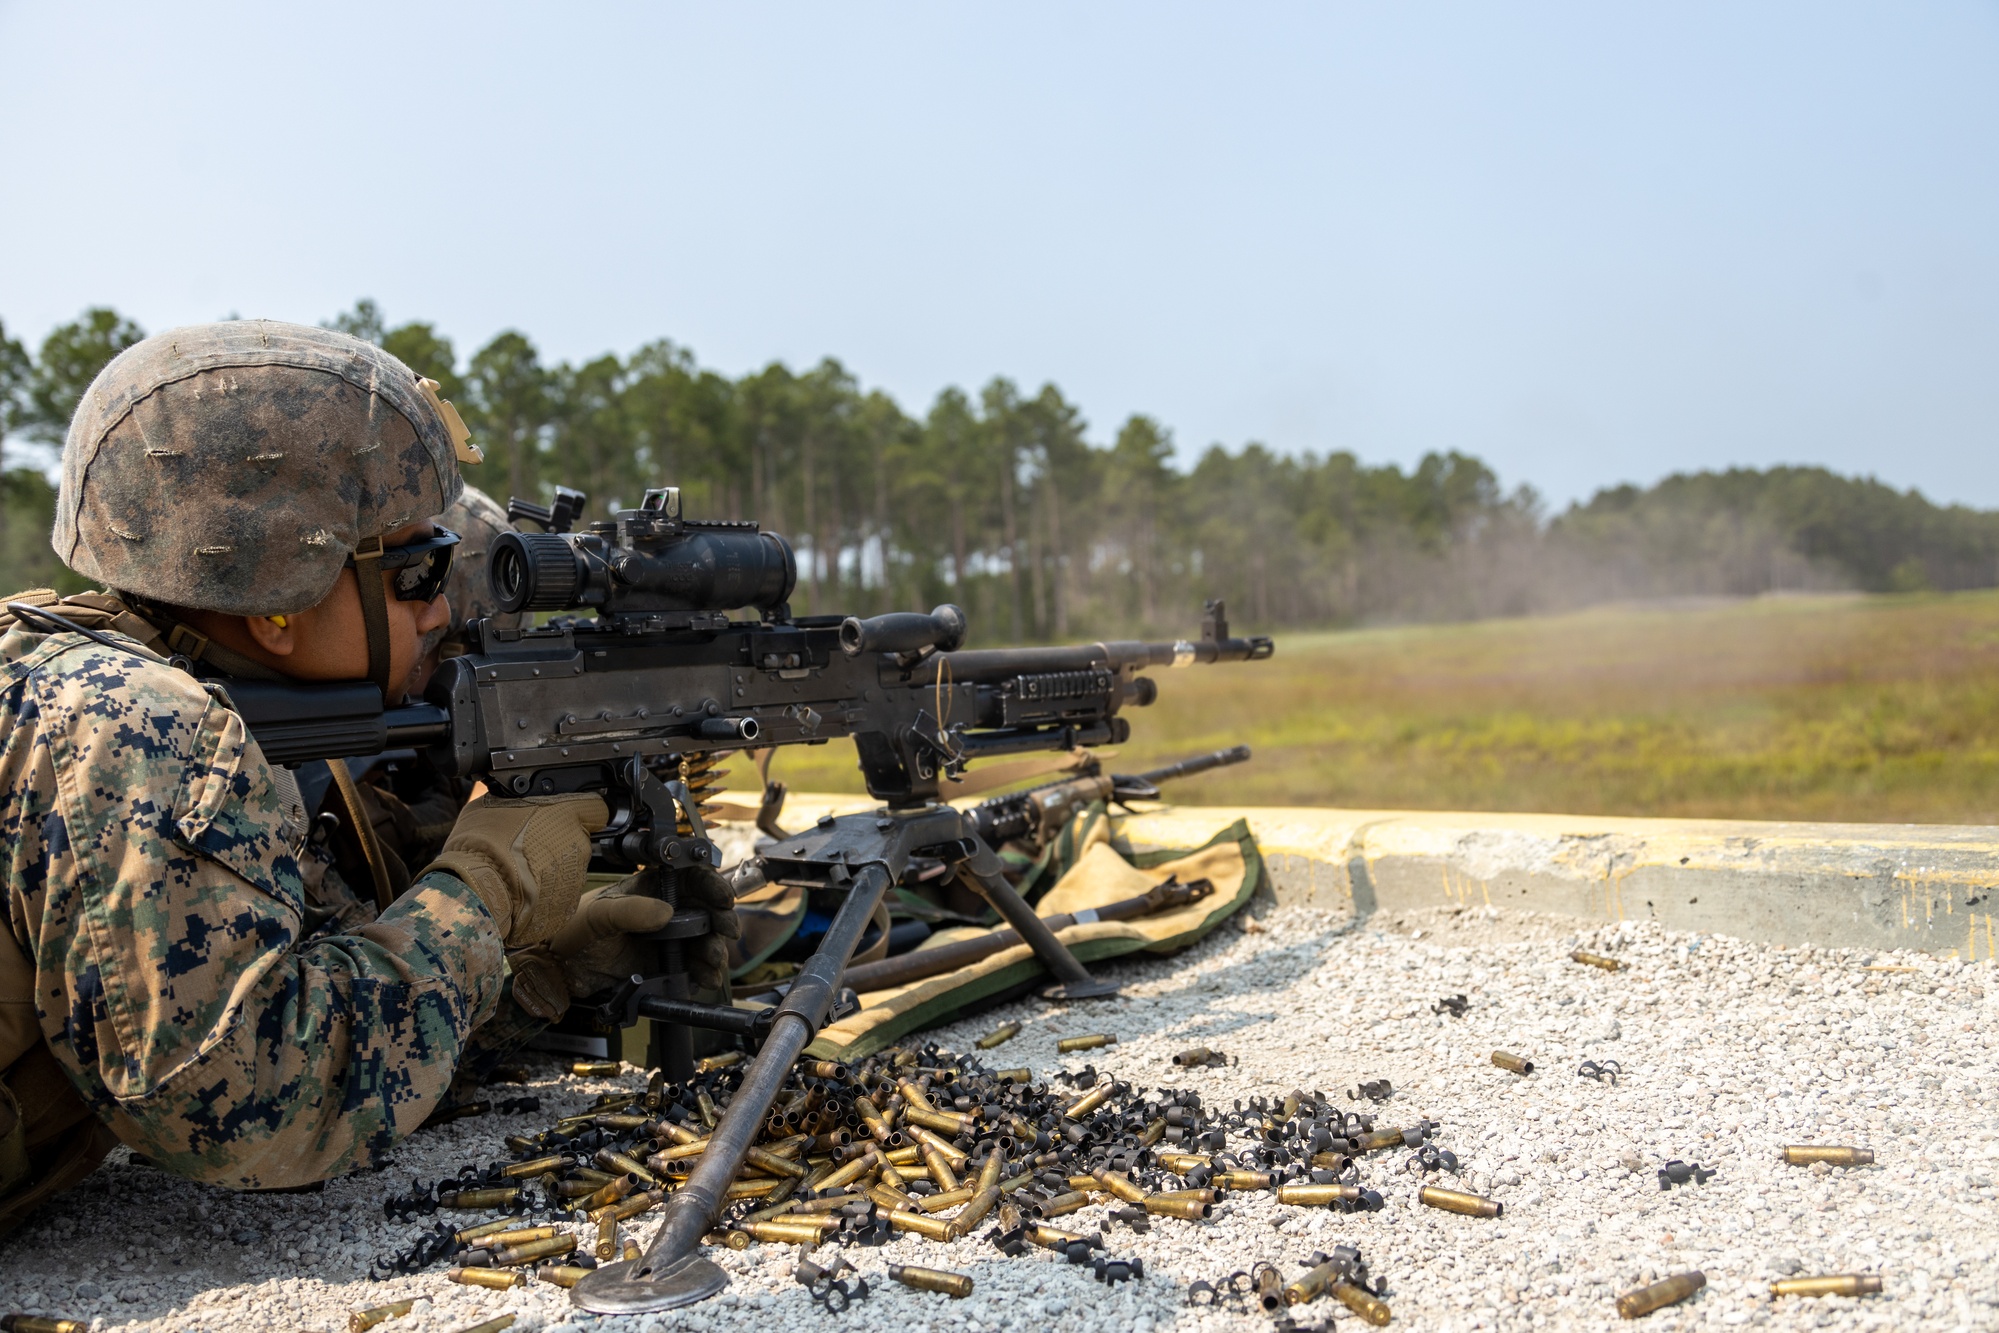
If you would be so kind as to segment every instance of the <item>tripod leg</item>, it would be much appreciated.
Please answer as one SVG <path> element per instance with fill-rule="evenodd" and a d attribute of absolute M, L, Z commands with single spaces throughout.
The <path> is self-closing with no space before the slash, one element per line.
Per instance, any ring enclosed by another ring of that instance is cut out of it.
<path fill-rule="evenodd" d="M 651 1033 L 647 1054 L 649 1067 L 662 1071 L 669 1081 L 684 1082 L 693 1075 L 692 1032 L 686 1025 L 649 1020 Z M 657 940 L 659 974 L 664 978 L 665 999 L 683 1001 L 691 1000 L 691 991 L 685 968 L 683 943 L 678 939 Z M 670 905 L 677 905 L 677 872 L 669 867 L 660 867 L 653 872 L 658 878 L 659 895 Z"/>
<path fill-rule="evenodd" d="M 1058 984 L 1042 993 L 1049 999 L 1077 999 L 1115 996 L 1118 990 L 1115 984 L 1094 978 L 1004 877 L 1002 860 L 984 841 L 977 841 L 977 851 L 959 866 L 959 878 L 986 899 L 1033 950 L 1037 957 L 1058 979 Z"/>

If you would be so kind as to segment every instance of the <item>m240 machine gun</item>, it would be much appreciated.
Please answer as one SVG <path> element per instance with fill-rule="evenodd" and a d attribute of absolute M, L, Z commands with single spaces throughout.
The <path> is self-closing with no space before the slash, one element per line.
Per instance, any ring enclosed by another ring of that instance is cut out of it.
<path fill-rule="evenodd" d="M 767 852 L 738 883 L 783 882 L 838 900 L 824 938 L 771 1011 L 695 1003 L 688 990 L 679 941 L 708 933 L 705 914 L 682 908 L 657 936 L 658 966 L 603 1002 L 623 1020 L 654 1019 L 653 1063 L 676 1081 L 691 1075 L 691 1026 L 760 1038 L 761 1047 L 692 1173 L 667 1202 L 655 1241 L 640 1261 L 601 1268 L 572 1290 L 577 1305 L 608 1314 L 670 1309 L 715 1293 L 728 1279 L 697 1250 L 785 1075 L 827 1018 L 843 973 L 885 894 L 917 857 L 946 861 L 959 881 L 985 899 L 1058 979 L 1050 996 L 1074 1000 L 1116 992 L 1090 975 L 1001 875 L 1002 861 L 970 820 L 938 798 L 973 759 L 1122 742 L 1130 733 L 1123 710 L 1157 697 L 1146 669 L 1269 658 L 1271 639 L 1231 637 L 1222 603 L 1210 602 L 1200 639 L 965 651 L 966 616 L 955 606 L 865 618 L 790 614 L 797 567 L 788 542 L 753 523 L 687 520 L 676 488 L 648 491 L 642 506 L 567 532 L 584 498 L 565 488 L 548 511 L 514 508 L 547 530 L 505 533 L 488 550 L 489 577 L 503 610 L 558 615 L 545 626 L 503 632 L 479 621 L 479 650 L 442 662 L 422 704 L 385 709 L 373 685 L 297 686 L 232 681 L 231 694 L 272 763 L 368 755 L 392 747 L 423 746 L 444 773 L 479 777 L 498 794 L 602 793 L 613 815 L 594 841 L 595 861 L 608 868 L 654 868 L 650 879 L 671 902 L 676 871 L 720 864 L 697 795 L 716 751 L 852 740 L 877 812 L 827 819 Z"/>

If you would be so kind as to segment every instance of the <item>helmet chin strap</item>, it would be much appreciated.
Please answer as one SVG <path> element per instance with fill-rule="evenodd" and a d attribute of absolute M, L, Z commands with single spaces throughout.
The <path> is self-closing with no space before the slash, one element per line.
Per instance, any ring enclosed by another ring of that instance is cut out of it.
<path fill-rule="evenodd" d="M 369 677 L 381 691 L 385 706 L 393 706 L 400 701 L 391 697 L 391 641 L 386 606 L 386 596 L 379 563 L 383 553 L 382 538 L 378 535 L 361 541 L 354 552 L 355 572 L 364 619 L 369 661 Z"/>

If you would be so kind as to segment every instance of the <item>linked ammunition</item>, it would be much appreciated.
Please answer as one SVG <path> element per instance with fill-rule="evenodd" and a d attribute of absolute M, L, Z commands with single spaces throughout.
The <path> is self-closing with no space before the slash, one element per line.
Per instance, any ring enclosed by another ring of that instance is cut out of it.
<path fill-rule="evenodd" d="M 1193 1047 L 1172 1055 L 1172 1063 L 1177 1066 L 1188 1067 L 1208 1064 L 1213 1053 L 1208 1047 Z"/>
<path fill-rule="evenodd" d="M 952 1224 L 945 1219 L 933 1217 L 918 1212 L 896 1211 L 889 1214 L 889 1223 L 894 1230 L 914 1232 L 934 1241 L 944 1242 L 954 1239 Z"/>
<path fill-rule="evenodd" d="M 1772 1282 L 1772 1296 L 1855 1296 L 1880 1293 L 1883 1289 L 1880 1275 L 1856 1275 L 1850 1274 L 1792 1278 Z"/>
<path fill-rule="evenodd" d="M 1058 1043 L 1058 1053 L 1065 1054 L 1095 1049 L 1116 1044 L 1117 1039 L 1116 1035 L 1099 1033 L 1060 1039 Z"/>
<path fill-rule="evenodd" d="M 1487 1197 L 1424 1185 L 1418 1192 L 1419 1202 L 1438 1209 L 1475 1217 L 1500 1217 L 1503 1212 L 1503 1203 Z"/>
<path fill-rule="evenodd" d="M 1019 1022 L 1009 1022 L 978 1039 L 975 1044 L 980 1050 L 990 1050 L 1016 1037 L 1023 1028 Z"/>
<path fill-rule="evenodd" d="M 1079 1191 L 1069 1191 L 1048 1200 L 1039 1206 L 1040 1216 L 1045 1217 L 1056 1217 L 1077 1211 L 1088 1205 L 1090 1201 L 1087 1194 Z"/>
<path fill-rule="evenodd" d="M 1196 1199 L 1176 1199 L 1152 1195 L 1143 1200 L 1146 1213 L 1192 1220 L 1207 1220 L 1212 1214 L 1213 1204 Z"/>
<path fill-rule="evenodd" d="M 1066 1119 L 1081 1120 L 1103 1105 L 1112 1096 L 1113 1084 L 1105 1079 L 1066 1108 L 1062 1114 Z"/>
<path fill-rule="evenodd" d="M 495 1268 L 518 1267 L 569 1254 L 575 1250 L 578 1239 L 573 1235 L 565 1234 L 530 1241 L 494 1250 L 491 1264 Z"/>
<path fill-rule="evenodd" d="M 604 1061 L 589 1061 L 580 1060 L 571 1062 L 570 1071 L 572 1075 L 585 1077 L 616 1076 L 622 1071 L 622 1062 L 614 1060 Z"/>
<path fill-rule="evenodd" d="M 890 1264 L 888 1268 L 889 1278 L 903 1285 L 919 1290 L 942 1293 L 956 1299 L 967 1297 L 973 1292 L 974 1282 L 969 1275 L 920 1267 Z"/>
<path fill-rule="evenodd" d="M 1331 1284 L 1330 1293 L 1367 1322 L 1376 1326 L 1386 1326 L 1392 1319 L 1390 1308 L 1371 1292 L 1351 1282 L 1340 1281 Z"/>
<path fill-rule="evenodd" d="M 516 1270 L 503 1270 L 491 1268 L 474 1268 L 454 1267 L 446 1273 L 447 1280 L 458 1284 L 475 1286 L 498 1290 L 506 1290 L 526 1285 L 526 1275 Z"/>
<path fill-rule="evenodd" d="M 349 1333 L 364 1333 L 387 1320 L 408 1315 L 417 1298 L 413 1297 L 350 1313 Z M 84 1333 L 88 1325 L 66 1321 L 45 1321 L 50 1327 L 40 1333 Z M 36 1329 L 25 1328 L 16 1320 L 5 1323 L 9 1333 L 38 1333 Z"/>
<path fill-rule="evenodd" d="M 537 1268 L 535 1274 L 538 1280 L 564 1288 L 572 1288 L 593 1270 L 578 1266 L 552 1265 L 544 1265 Z"/>
<path fill-rule="evenodd" d="M 520 1195 L 520 1187 L 503 1187 L 439 1192 L 438 1203 L 441 1208 L 464 1210 L 507 1207 L 516 1202 Z"/>
<path fill-rule="evenodd" d="M 595 1245 L 595 1255 L 601 1261 L 611 1261 L 618 1251 L 619 1233 L 619 1221 L 607 1213 L 599 1218 L 597 1225 L 597 1235 Z"/>
<path fill-rule="evenodd" d="M 1493 1065 L 1521 1075 L 1532 1074 L 1534 1066 L 1532 1061 L 1506 1051 L 1494 1050 L 1491 1054 L 1490 1058 Z"/>
<path fill-rule="evenodd" d="M 1350 1202 L 1359 1198 L 1361 1191 L 1359 1186 L 1342 1184 L 1320 1184 L 1302 1183 L 1281 1185 L 1277 1188 L 1276 1195 L 1278 1203 L 1301 1206 L 1328 1206 L 1343 1202 Z"/>
<path fill-rule="evenodd" d="M 1783 1160 L 1791 1165 L 1806 1165 L 1823 1162 L 1831 1166 L 1858 1166 L 1874 1164 L 1876 1154 L 1870 1149 L 1832 1145 L 1789 1145 L 1782 1148 Z"/>
<path fill-rule="evenodd" d="M 1612 972 L 1620 970 L 1623 964 L 1618 960 L 1579 949 L 1571 952 L 1572 961 Z"/>
<path fill-rule="evenodd" d="M 1706 1285 L 1705 1275 L 1700 1270 L 1677 1274 L 1655 1283 L 1626 1293 L 1618 1298 L 1616 1304 L 1619 1314 L 1626 1319 L 1637 1318 L 1657 1310 L 1686 1300 Z"/>
<path fill-rule="evenodd" d="M 571 1160 L 561 1155 L 550 1155 L 527 1161 L 514 1163 L 502 1168 L 500 1174 L 505 1177 L 512 1178 L 537 1176 L 561 1169 Z"/>
<path fill-rule="evenodd" d="M 709 1056 L 695 1062 L 695 1072 L 700 1075 L 731 1067 L 742 1062 L 746 1057 L 743 1051 L 728 1051 Z"/>

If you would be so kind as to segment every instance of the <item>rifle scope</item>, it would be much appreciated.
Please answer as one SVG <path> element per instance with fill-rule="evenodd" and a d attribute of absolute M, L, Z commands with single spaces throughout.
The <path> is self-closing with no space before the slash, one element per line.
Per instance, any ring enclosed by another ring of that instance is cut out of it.
<path fill-rule="evenodd" d="M 770 611 L 787 603 L 796 583 L 796 564 L 790 545 L 778 534 L 760 531 L 755 523 L 682 521 L 675 512 L 651 508 L 621 511 L 614 521 L 593 523 L 584 532 L 506 532 L 496 538 L 490 550 L 489 575 L 498 604 L 507 612 L 558 611 L 594 607 L 608 614 L 660 612 L 715 612 L 747 607 Z"/>

